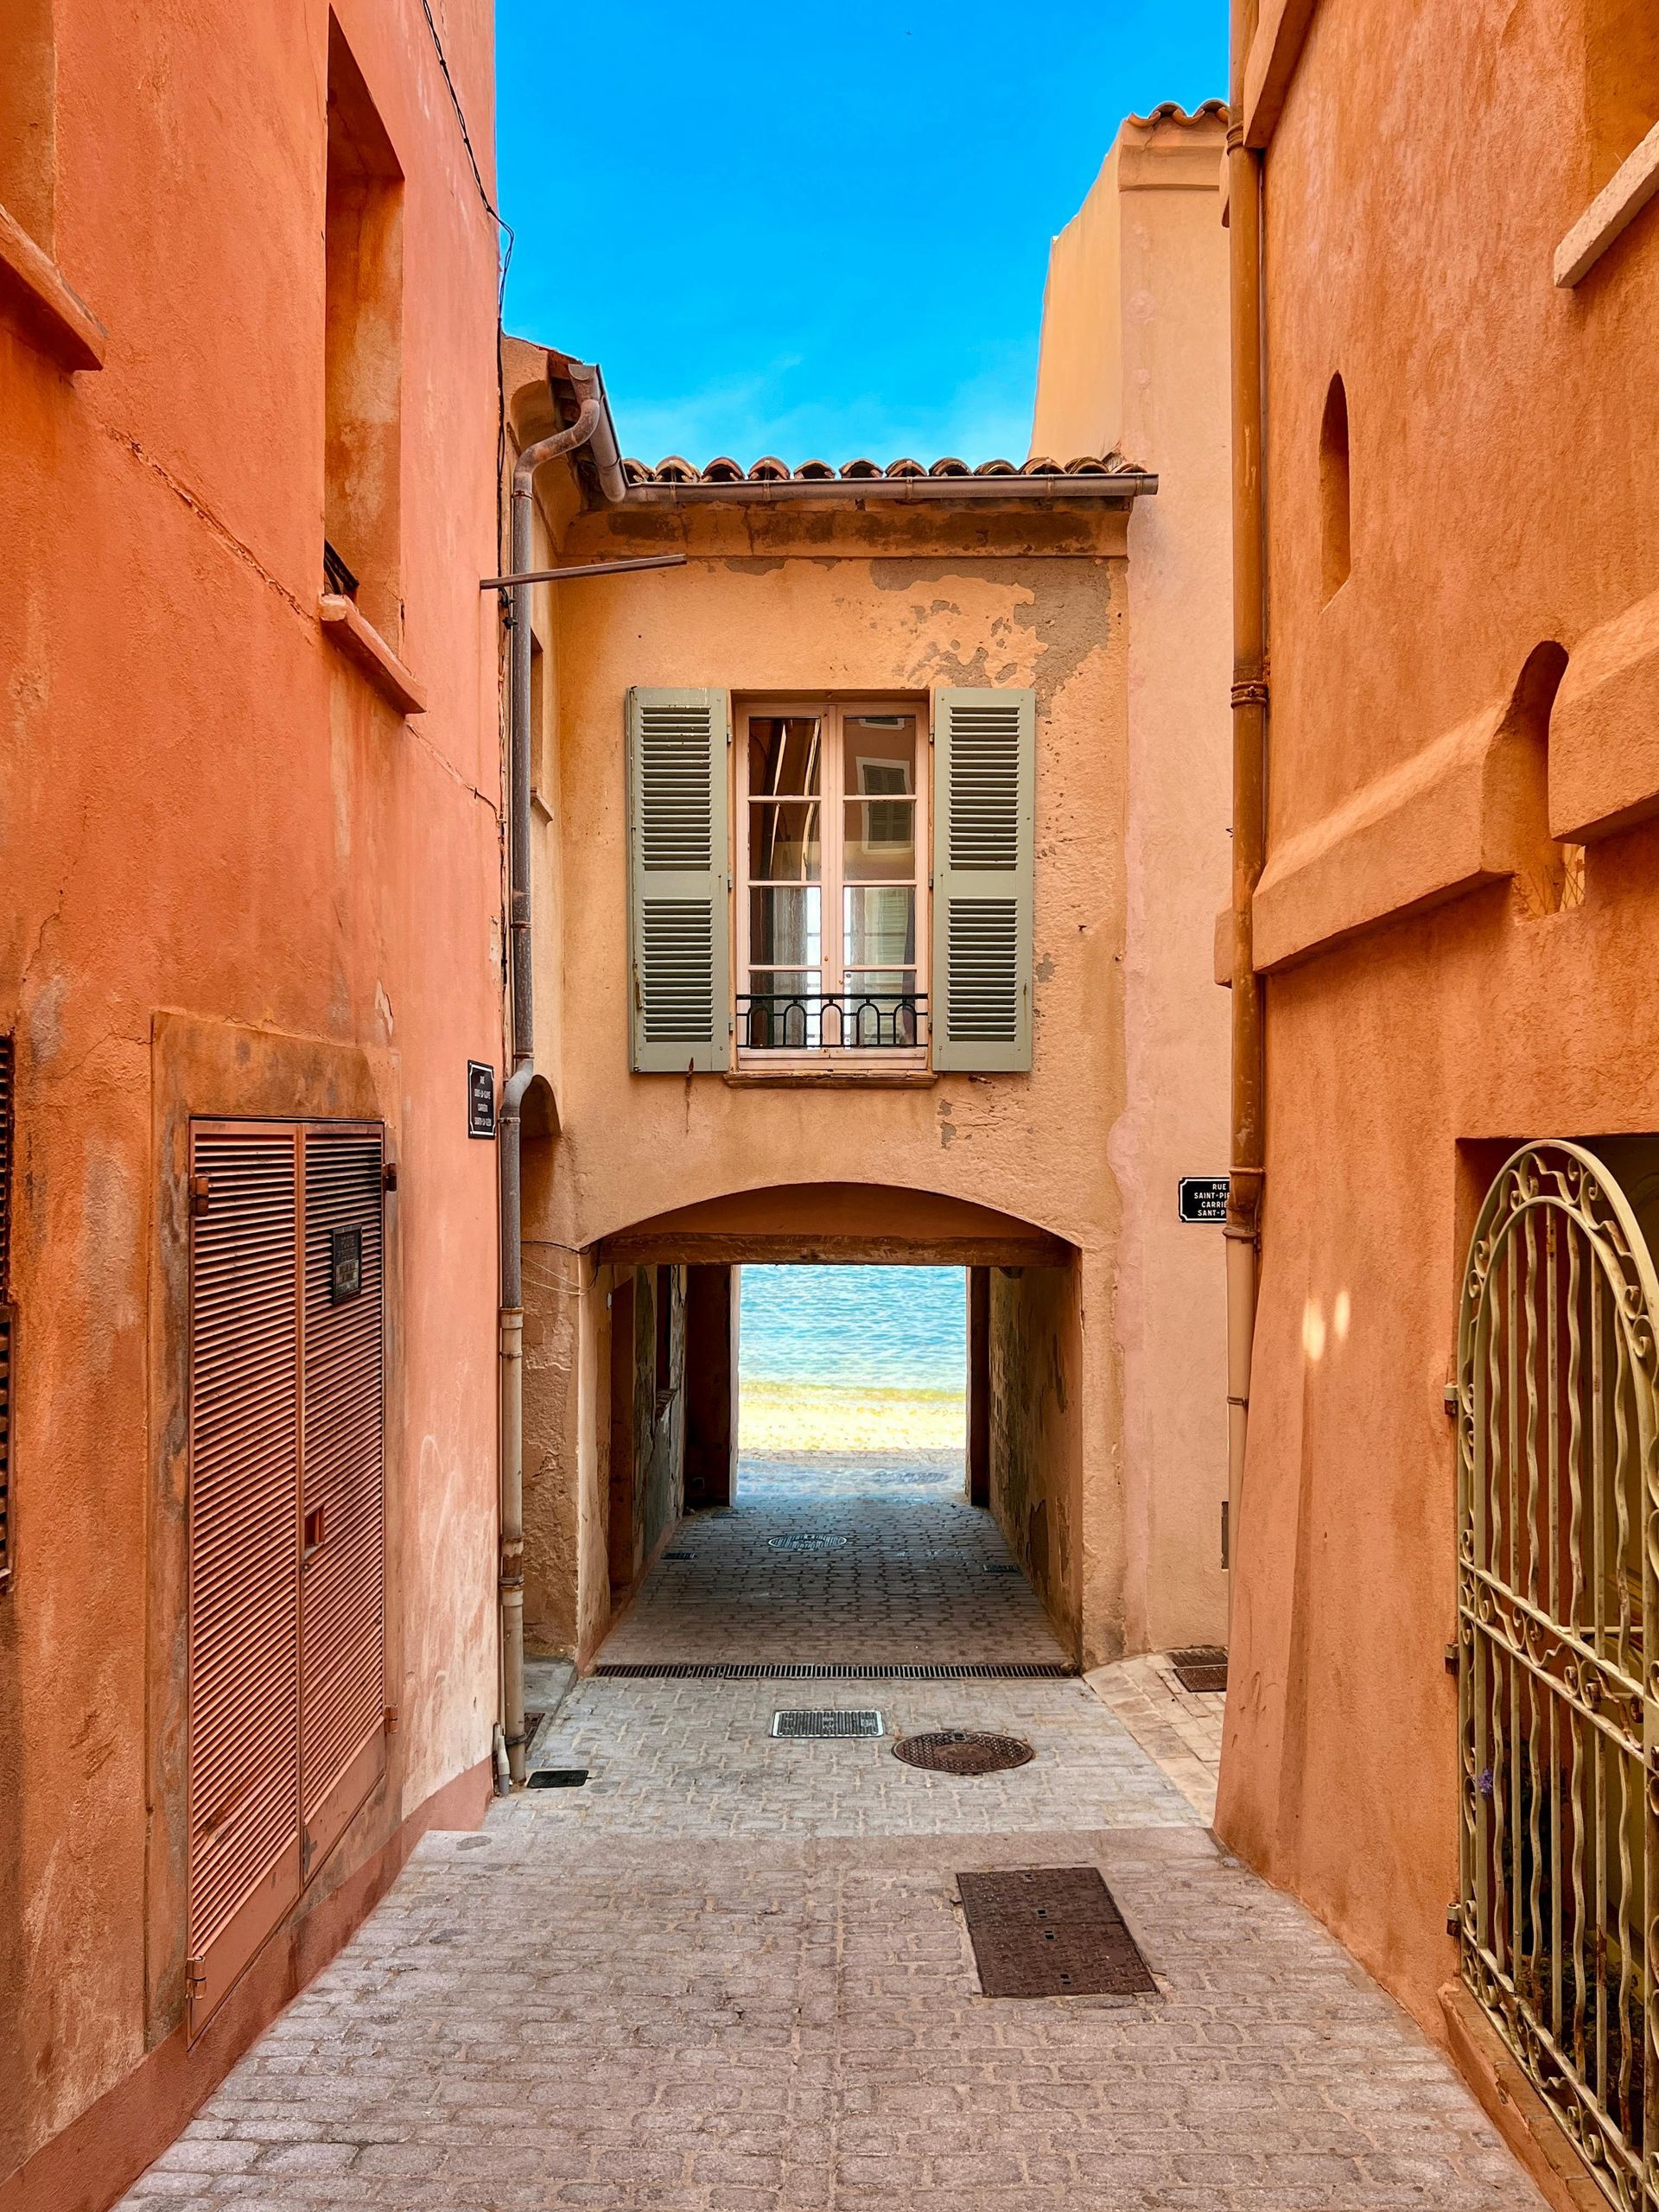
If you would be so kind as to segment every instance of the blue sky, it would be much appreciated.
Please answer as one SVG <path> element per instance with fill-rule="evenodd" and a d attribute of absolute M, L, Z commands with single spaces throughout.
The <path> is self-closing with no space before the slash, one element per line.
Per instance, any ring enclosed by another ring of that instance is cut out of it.
<path fill-rule="evenodd" d="M 625 451 L 652 462 L 676 450 L 698 464 L 728 452 L 747 465 L 766 452 L 788 460 L 960 456 L 969 462 L 1027 452 L 1047 245 L 1087 193 L 1122 116 L 1172 98 L 1190 107 L 1225 90 L 1225 0 L 863 0 L 865 4 L 619 0 L 585 18 L 542 0 L 498 0 L 499 205 L 518 234 L 505 309 L 511 331 L 601 362 Z"/>

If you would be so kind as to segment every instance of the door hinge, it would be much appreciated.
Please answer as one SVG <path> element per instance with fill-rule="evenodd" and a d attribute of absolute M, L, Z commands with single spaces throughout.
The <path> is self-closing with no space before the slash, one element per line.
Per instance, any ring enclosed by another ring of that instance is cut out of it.
<path fill-rule="evenodd" d="M 384 1727 L 387 1734 L 396 1733 L 399 1725 L 399 1709 L 393 1706 L 387 1706 L 384 1711 Z"/>
<path fill-rule="evenodd" d="M 1454 1900 L 1447 1905 L 1446 1916 L 1446 1929 L 1448 1936 L 1454 1938 L 1459 1936 L 1461 1927 L 1461 1907 L 1460 1901 Z"/>
<path fill-rule="evenodd" d="M 210 1178 L 205 1174 L 195 1174 L 191 1177 L 189 1189 L 189 1212 L 191 1219 L 198 1219 L 207 1216 L 210 1205 Z"/>
<path fill-rule="evenodd" d="M 1444 1388 L 1443 1399 L 1444 1409 L 1447 1418 L 1456 1419 L 1459 1414 L 1460 1393 L 1459 1384 L 1450 1382 Z"/>
<path fill-rule="evenodd" d="M 1455 1640 L 1444 1646 L 1444 1663 L 1447 1672 L 1454 1675 L 1458 1673 L 1459 1663 L 1459 1644 Z"/>
<path fill-rule="evenodd" d="M 187 1992 L 193 1995 L 203 1989 L 207 1982 L 205 1957 L 197 1956 L 187 1959 L 185 1971 Z"/>
<path fill-rule="evenodd" d="M 385 1163 L 383 1175 L 384 1189 L 389 1192 L 396 1192 L 398 1187 L 398 1163 L 395 1160 L 389 1160 Z"/>

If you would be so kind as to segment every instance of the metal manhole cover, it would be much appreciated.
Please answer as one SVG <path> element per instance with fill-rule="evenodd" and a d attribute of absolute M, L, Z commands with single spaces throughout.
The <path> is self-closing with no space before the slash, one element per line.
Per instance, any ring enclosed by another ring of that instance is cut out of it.
<path fill-rule="evenodd" d="M 1019 1575 L 1022 1571 L 1017 1561 L 986 1561 L 983 1571 L 989 1574 L 1004 1575 Z"/>
<path fill-rule="evenodd" d="M 1169 1656 L 1181 1686 L 1191 1693 L 1224 1693 L 1227 1688 L 1227 1651 L 1220 1647 L 1192 1647 L 1172 1652 Z"/>
<path fill-rule="evenodd" d="M 1014 1769 L 1032 1761 L 1035 1755 L 1033 1745 L 1021 1738 L 994 1732 L 966 1731 L 938 1731 L 901 1738 L 893 1745 L 893 1756 L 909 1764 L 928 1770 L 960 1776 L 978 1776 Z"/>
<path fill-rule="evenodd" d="M 1157 1986 L 1096 1867 L 1077 1866 L 962 1873 L 957 1878 L 983 1993 L 987 1997 L 1156 1994 Z"/>
<path fill-rule="evenodd" d="M 770 1548 L 789 1553 L 814 1553 L 844 1548 L 850 1540 L 846 1535 L 778 1535 L 768 1540 Z"/>
<path fill-rule="evenodd" d="M 882 1713 L 874 1709 L 796 1709 L 774 1711 L 771 1732 L 773 1738 L 879 1738 L 885 1734 Z"/>

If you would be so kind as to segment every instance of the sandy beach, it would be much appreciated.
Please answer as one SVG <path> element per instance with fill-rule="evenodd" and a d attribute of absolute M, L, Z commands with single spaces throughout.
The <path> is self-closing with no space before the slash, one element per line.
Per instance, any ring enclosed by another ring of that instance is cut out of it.
<path fill-rule="evenodd" d="M 743 1452 L 861 1452 L 962 1447 L 965 1432 L 965 1402 L 960 1393 L 745 1379 L 741 1388 L 741 1445 Z"/>

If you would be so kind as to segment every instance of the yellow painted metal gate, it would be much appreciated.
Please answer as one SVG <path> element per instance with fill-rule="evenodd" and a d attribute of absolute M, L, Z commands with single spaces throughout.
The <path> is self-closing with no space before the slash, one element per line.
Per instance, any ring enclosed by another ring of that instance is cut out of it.
<path fill-rule="evenodd" d="M 1459 1342 L 1459 1674 L 1462 1778 L 1460 1947 L 1464 1978 L 1615 2204 L 1633 2209 L 1659 2206 L 1659 2047 L 1654 1997 L 1659 1937 L 1649 1916 L 1659 1897 L 1659 1279 L 1632 1205 L 1601 1160 L 1577 1145 L 1528 1145 L 1510 1160 L 1486 1196 L 1465 1274 Z"/>

